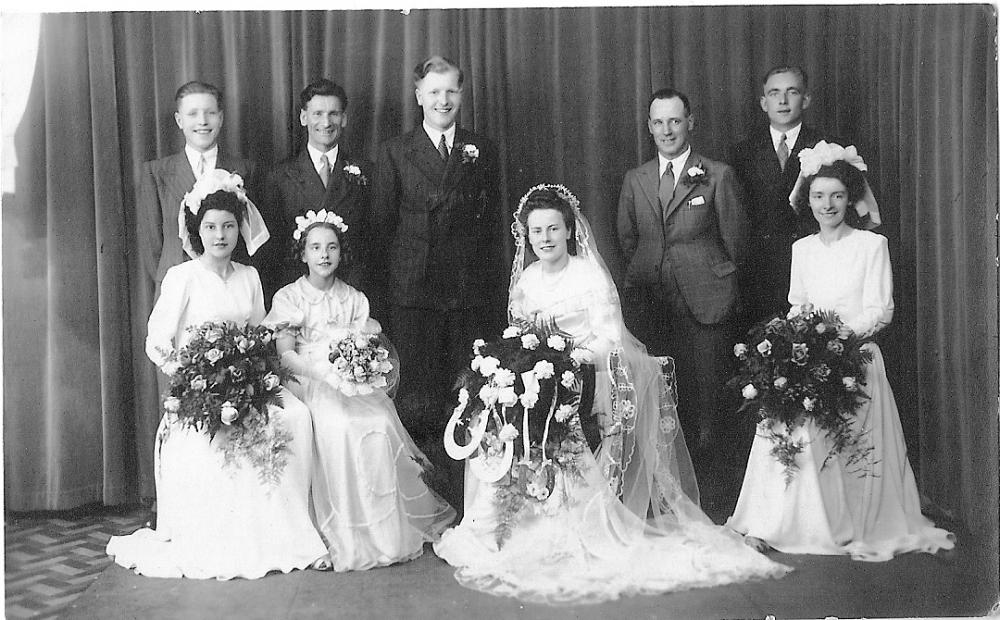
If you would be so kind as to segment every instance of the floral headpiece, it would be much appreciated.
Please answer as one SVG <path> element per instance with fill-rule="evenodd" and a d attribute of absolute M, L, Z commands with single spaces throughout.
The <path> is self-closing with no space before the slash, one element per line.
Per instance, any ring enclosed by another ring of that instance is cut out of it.
<path fill-rule="evenodd" d="M 243 221 L 240 225 L 240 232 L 246 245 L 248 254 L 252 256 L 269 238 L 269 233 L 259 211 L 247 195 L 240 175 L 220 168 L 216 168 L 204 173 L 195 183 L 191 190 L 182 197 L 178 217 L 178 234 L 185 252 L 192 258 L 196 258 L 185 224 L 185 208 L 192 216 L 196 216 L 204 199 L 215 192 L 222 191 L 234 194 L 244 205 L 246 213 Z"/>
<path fill-rule="evenodd" d="M 330 223 L 342 233 L 347 232 L 348 228 L 342 217 L 332 211 L 322 209 L 318 213 L 312 210 L 308 210 L 304 216 L 296 216 L 296 229 L 292 235 L 295 240 L 299 240 L 304 232 L 312 225 L 318 223 Z"/>
<path fill-rule="evenodd" d="M 838 144 L 821 141 L 812 147 L 802 149 L 798 154 L 800 165 L 800 173 L 795 185 L 789 197 L 789 201 L 794 210 L 798 209 L 797 205 L 799 192 L 803 190 L 803 186 L 805 179 L 816 174 L 822 166 L 830 165 L 837 161 L 844 161 L 862 172 L 866 172 L 868 168 L 863 159 L 858 153 L 856 147 L 852 145 L 845 148 Z M 859 216 L 869 215 L 869 227 L 873 228 L 882 223 L 877 203 L 866 178 L 864 184 L 865 193 L 855 205 L 855 209 Z"/>
<path fill-rule="evenodd" d="M 516 239 L 523 239 L 525 232 L 524 227 L 521 221 L 520 216 L 527 201 L 531 194 L 538 190 L 548 189 L 556 192 L 558 196 L 568 203 L 576 214 L 580 215 L 580 201 L 569 189 L 560 184 L 540 184 L 531 188 L 522 196 L 514 213 L 513 223 L 511 224 L 512 233 Z"/>

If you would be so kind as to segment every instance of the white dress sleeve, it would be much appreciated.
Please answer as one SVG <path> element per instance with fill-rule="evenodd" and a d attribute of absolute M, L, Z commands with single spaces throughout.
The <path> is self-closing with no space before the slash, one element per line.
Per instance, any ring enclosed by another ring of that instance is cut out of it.
<path fill-rule="evenodd" d="M 161 284 L 161 293 L 148 319 L 145 349 L 147 355 L 158 367 L 162 367 L 168 355 L 174 351 L 176 335 L 181 324 L 182 317 L 188 301 L 188 281 L 181 270 L 172 268 L 166 272 Z"/>
<path fill-rule="evenodd" d="M 261 323 L 267 327 L 278 332 L 288 331 L 294 335 L 304 325 L 305 313 L 298 302 L 294 291 L 295 283 L 280 288 L 272 300 L 271 310 Z"/>
<path fill-rule="evenodd" d="M 789 313 L 790 316 L 798 313 L 798 307 L 808 302 L 807 289 L 804 282 L 803 271 L 803 263 L 804 259 L 803 254 L 805 246 L 803 240 L 793 243 L 792 248 L 792 253 L 788 301 L 791 306 Z"/>
<path fill-rule="evenodd" d="M 259 274 L 254 267 L 250 266 L 246 268 L 249 270 L 248 277 L 250 282 L 252 299 L 251 313 L 247 323 L 253 326 L 258 325 L 265 319 L 265 311 L 264 300 L 261 282 Z"/>
<path fill-rule="evenodd" d="M 595 359 L 604 359 L 615 348 L 621 343 L 622 337 L 619 320 L 620 312 L 613 302 L 609 291 L 602 286 L 596 286 L 592 292 L 592 303 L 587 306 L 587 313 L 590 332 L 583 342 L 575 344 L 591 350 L 595 355 Z"/>
<path fill-rule="evenodd" d="M 891 322 L 894 310 L 892 274 L 887 239 L 880 235 L 873 235 L 874 240 L 866 249 L 866 259 L 860 313 L 846 324 L 858 335 L 864 337 L 870 336 L 884 328 Z"/>

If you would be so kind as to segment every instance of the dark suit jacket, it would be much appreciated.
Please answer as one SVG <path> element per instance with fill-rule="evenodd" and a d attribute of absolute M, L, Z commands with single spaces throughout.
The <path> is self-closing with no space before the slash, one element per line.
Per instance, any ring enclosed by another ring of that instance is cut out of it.
<path fill-rule="evenodd" d="M 188 259 L 182 248 L 178 233 L 178 214 L 183 196 L 193 188 L 195 177 L 185 154 L 181 152 L 169 156 L 144 163 L 137 192 L 136 205 L 137 228 L 140 239 L 141 263 L 148 276 L 155 281 L 157 287 L 168 269 Z M 255 194 L 256 168 L 252 161 L 226 154 L 220 149 L 215 167 L 238 173 L 244 180 L 244 186 L 251 200 L 258 204 Z M 248 262 L 245 249 L 241 243 L 238 252 L 234 254 L 234 259 L 244 263 Z"/>
<path fill-rule="evenodd" d="M 372 229 L 378 238 L 377 251 L 388 277 L 387 288 L 391 303 L 398 306 L 432 308 L 445 310 L 502 304 L 502 275 L 506 271 L 501 263 L 503 237 L 501 229 L 503 220 L 499 192 L 498 154 L 492 142 L 485 137 L 457 128 L 454 145 L 447 163 L 443 161 L 421 126 L 408 133 L 386 141 L 380 149 L 374 195 Z M 474 145 L 480 153 L 474 162 L 462 155 L 464 145 Z"/>
<path fill-rule="evenodd" d="M 748 262 L 744 282 L 753 321 L 785 308 L 790 271 L 791 245 L 796 239 L 812 231 L 814 223 L 811 212 L 796 214 L 789 204 L 788 197 L 794 186 L 800 170 L 798 155 L 803 148 L 811 147 L 821 140 L 830 138 L 803 124 L 784 171 L 782 171 L 768 129 L 757 132 L 734 147 L 732 162 L 740 181 L 747 192 L 747 202 L 751 225 Z"/>
<path fill-rule="evenodd" d="M 742 190 L 732 169 L 726 164 L 708 159 L 692 151 L 680 176 L 673 198 L 664 213 L 658 198 L 659 169 L 656 158 L 626 173 L 620 196 L 617 219 L 618 233 L 626 263 L 626 287 L 654 285 L 662 282 L 662 274 L 668 268 L 672 271 L 684 300 L 698 321 L 704 324 L 715 324 L 727 320 L 732 314 L 738 299 L 737 270 L 745 255 L 748 226 Z M 696 166 L 706 171 L 703 184 L 690 183 L 688 170 Z"/>
<path fill-rule="evenodd" d="M 334 212 L 343 217 L 348 227 L 347 238 L 354 260 L 353 266 L 341 271 L 342 278 L 353 286 L 364 289 L 363 266 L 367 261 L 367 254 L 370 243 L 367 234 L 373 167 L 369 161 L 355 157 L 341 144 L 333 168 L 328 185 L 325 189 L 305 147 L 298 155 L 278 164 L 269 174 L 266 193 L 272 239 L 269 255 L 271 263 L 263 277 L 266 294 L 273 294 L 278 288 L 293 281 L 305 272 L 304 264 L 292 257 L 292 233 L 295 229 L 295 218 L 309 210 L 318 211 L 322 209 Z M 350 164 L 356 165 L 361 171 L 361 176 L 348 174 L 344 168 Z"/>

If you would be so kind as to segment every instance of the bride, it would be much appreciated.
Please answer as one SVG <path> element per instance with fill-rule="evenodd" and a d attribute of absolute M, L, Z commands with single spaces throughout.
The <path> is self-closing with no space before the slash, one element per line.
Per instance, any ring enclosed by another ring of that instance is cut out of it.
<path fill-rule="evenodd" d="M 511 324 L 553 325 L 572 339 L 572 347 L 588 351 L 597 367 L 594 408 L 602 429 L 602 441 L 595 455 L 584 449 L 577 459 L 580 476 L 556 475 L 561 491 L 520 514 L 503 546 L 498 548 L 495 533 L 498 523 L 495 483 L 481 480 L 467 463 L 465 482 L 465 515 L 460 525 L 445 532 L 434 551 L 457 569 L 456 578 L 465 587 L 533 602 L 555 604 L 596 603 L 634 594 L 653 594 L 782 575 L 789 570 L 742 544 L 740 538 L 713 524 L 698 506 L 697 486 L 670 391 L 661 380 L 661 366 L 624 327 L 618 295 L 575 196 L 561 185 L 541 185 L 531 189 L 520 201 L 512 228 L 517 250 L 512 269 L 508 313 Z M 578 416 L 571 424 L 580 433 Z"/>

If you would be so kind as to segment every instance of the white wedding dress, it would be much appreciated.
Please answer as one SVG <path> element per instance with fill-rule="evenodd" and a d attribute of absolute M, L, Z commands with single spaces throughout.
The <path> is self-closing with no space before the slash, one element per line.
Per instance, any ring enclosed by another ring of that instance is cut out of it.
<path fill-rule="evenodd" d="M 428 462 L 400 422 L 394 406 L 384 389 L 376 388 L 372 394 L 347 396 L 322 379 L 332 367 L 328 359 L 332 346 L 348 335 L 364 332 L 369 324 L 369 303 L 364 294 L 338 279 L 328 292 L 317 289 L 302 277 L 278 291 L 264 324 L 295 334 L 295 355 L 282 357 L 296 373 L 297 380 L 287 386 L 307 404 L 313 418 L 315 445 L 312 492 L 315 521 L 327 545 L 335 571 L 362 570 L 411 560 L 421 555 L 424 543 L 435 541 L 455 517 L 455 510 L 426 486 L 421 477 Z"/>
<path fill-rule="evenodd" d="M 809 554 L 849 554 L 858 560 L 883 561 L 908 551 L 933 552 L 954 547 L 953 534 L 936 527 L 922 515 L 914 475 L 907 458 L 904 438 L 892 390 L 887 380 L 883 357 L 877 343 L 868 343 L 874 359 L 867 369 L 864 391 L 870 397 L 858 409 L 853 429 L 864 433 L 864 446 L 872 448 L 867 466 L 846 468 L 843 458 L 835 457 L 823 468 L 829 449 L 828 438 L 811 423 L 794 431 L 793 438 L 805 441 L 805 449 L 797 456 L 798 471 L 786 487 L 782 467 L 770 453 L 772 441 L 759 433 L 754 439 L 738 503 L 727 525 L 735 531 L 761 539 L 780 552 Z M 793 311 L 806 302 L 818 309 L 833 310 L 857 335 L 870 336 L 890 323 L 893 312 L 891 268 L 886 237 L 865 230 L 851 230 L 849 234 L 828 246 L 815 234 L 794 243 L 789 298 Z"/>
<path fill-rule="evenodd" d="M 172 414 L 165 414 L 159 425 L 154 457 L 158 516 L 156 530 L 142 529 L 128 536 L 112 537 L 106 551 L 119 564 L 146 576 L 230 579 L 262 577 L 269 572 L 307 568 L 326 554 L 326 548 L 311 521 L 309 511 L 309 483 L 313 452 L 312 425 L 307 408 L 291 393 L 283 389 L 283 408 L 269 407 L 270 425 L 291 433 L 290 454 L 279 481 L 274 485 L 261 482 L 254 466 L 224 467 L 220 445 L 227 440 L 225 430 L 210 441 L 208 434 L 179 425 Z M 189 336 L 185 328 L 213 321 L 258 324 L 264 316 L 263 295 L 256 269 L 232 262 L 234 272 L 225 280 L 194 259 L 169 269 L 163 281 L 161 294 L 149 318 L 146 352 L 155 363 L 163 364 L 166 351 L 182 346 Z"/>
<path fill-rule="evenodd" d="M 494 502 L 495 484 L 482 482 L 466 466 L 464 518 L 460 525 L 445 532 L 434 548 L 438 555 L 457 568 L 456 579 L 465 586 L 493 594 L 512 596 L 526 601 L 553 604 L 597 603 L 635 594 L 652 594 L 780 576 L 789 570 L 746 546 L 740 537 L 712 523 L 696 504 L 697 491 L 671 393 L 661 387 L 660 366 L 624 328 L 616 294 L 601 263 L 575 255 L 561 272 L 550 278 L 535 263 L 515 275 L 511 291 L 510 318 L 552 325 L 572 337 L 575 348 L 585 346 L 594 351 L 597 374 L 594 404 L 604 435 L 597 457 L 585 450 L 579 458 L 582 480 L 557 475 L 556 489 L 544 504 L 529 503 L 520 515 L 509 538 L 499 549 L 496 540 L 497 512 Z M 637 395 L 625 409 L 615 408 L 612 391 L 620 389 Z M 629 384 L 612 385 L 615 360 L 619 360 L 616 377 Z"/>

